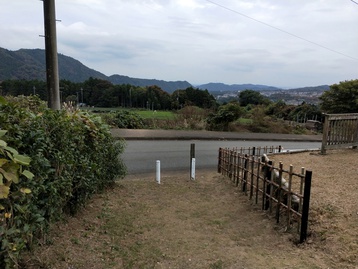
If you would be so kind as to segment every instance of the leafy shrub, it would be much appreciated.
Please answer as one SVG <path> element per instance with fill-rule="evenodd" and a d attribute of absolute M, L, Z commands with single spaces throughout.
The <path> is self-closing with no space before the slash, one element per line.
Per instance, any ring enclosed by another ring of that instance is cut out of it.
<path fill-rule="evenodd" d="M 136 129 L 140 129 L 144 127 L 144 122 L 142 118 L 139 114 L 132 111 L 126 110 L 119 110 L 117 111 L 103 114 L 102 117 L 105 122 L 110 125 L 119 128 Z"/>
<path fill-rule="evenodd" d="M 217 112 L 218 113 L 211 113 L 209 114 L 207 119 L 208 129 L 211 130 L 224 131 L 228 131 L 229 125 L 229 123 L 234 121 L 244 114 L 244 112 L 242 108 L 235 102 L 231 102 L 231 103 L 224 105 L 220 106 Z"/>
<path fill-rule="evenodd" d="M 91 195 L 111 185 L 116 178 L 124 177 L 126 171 L 125 166 L 119 156 L 123 151 L 125 146 L 123 141 L 116 141 L 112 138 L 108 125 L 102 123 L 101 118 L 78 110 L 70 109 L 57 111 L 41 108 L 41 104 L 34 107 L 27 105 L 37 101 L 28 96 L 29 100 L 15 103 L 0 100 L 0 116 L 1 128 L 7 130 L 6 139 L 9 145 L 31 158 L 29 169 L 35 176 L 33 180 L 27 181 L 24 187 L 20 181 L 19 188 L 25 188 L 31 190 L 31 194 L 21 198 L 10 200 L 9 208 L 13 209 L 12 221 L 6 220 L 7 225 L 2 233 L 6 234 L 13 229 L 20 232 L 16 233 L 12 232 L 12 241 L 5 244 L 2 242 L 0 257 L 0 267 L 15 267 L 17 255 L 13 255 L 12 251 L 19 253 L 22 248 L 31 246 L 32 238 L 38 238 L 46 231 L 49 223 L 58 220 L 63 217 L 65 213 L 75 213 L 78 208 L 84 205 Z M 6 244 L 12 247 L 16 245 L 16 251 L 7 248 Z M 4 201 L 0 198 L 0 203 Z"/>
<path fill-rule="evenodd" d="M 24 187 L 28 183 L 25 179 L 31 180 L 34 175 L 23 167 L 29 166 L 30 158 L 19 154 L 14 148 L 8 146 L 6 142 L 1 139 L 0 142 L 0 236 L 1 240 L 0 245 L 0 264 L 1 268 L 10 268 L 10 265 L 14 263 L 18 257 L 20 251 L 26 244 L 32 240 L 32 232 L 38 227 L 37 222 L 43 219 L 33 214 L 34 212 L 28 210 L 31 206 L 29 206 L 31 189 Z M 0 137 L 3 137 L 6 131 L 0 130 Z"/>

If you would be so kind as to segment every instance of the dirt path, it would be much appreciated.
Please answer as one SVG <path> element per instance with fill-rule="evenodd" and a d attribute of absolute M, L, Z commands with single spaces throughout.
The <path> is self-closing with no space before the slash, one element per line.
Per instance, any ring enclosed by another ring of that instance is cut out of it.
<path fill-rule="evenodd" d="M 357 227 L 358 219 L 357 199 L 349 201 L 358 197 L 357 172 L 354 179 L 344 181 L 356 190 L 349 192 L 345 191 L 347 200 L 344 207 L 339 206 L 343 200 L 337 201 L 343 189 L 333 188 L 331 195 L 336 195 L 332 201 L 323 200 L 322 188 L 332 187 L 323 182 L 319 172 L 312 168 L 314 175 L 312 218 L 311 228 L 312 232 L 309 243 L 298 246 L 293 242 L 294 235 L 283 231 L 268 214 L 257 209 L 251 203 L 232 183 L 214 171 L 197 171 L 196 181 L 189 181 L 186 173 L 174 173 L 169 176 L 163 176 L 161 185 L 155 184 L 154 175 L 138 176 L 131 176 L 119 182 L 114 189 L 96 197 L 86 209 L 66 223 L 54 227 L 51 233 L 52 239 L 36 250 L 26 262 L 28 268 L 122 268 L 240 268 L 244 269 L 275 268 L 357 268 L 358 231 Z M 284 156 L 286 163 L 297 163 L 297 167 L 318 164 L 322 165 L 332 158 L 337 160 L 341 158 L 357 160 L 358 151 L 350 151 L 350 153 L 321 156 L 296 154 Z M 329 171 L 333 177 L 327 181 L 335 180 L 333 171 Z M 350 165 L 355 168 L 355 162 L 345 164 Z"/>

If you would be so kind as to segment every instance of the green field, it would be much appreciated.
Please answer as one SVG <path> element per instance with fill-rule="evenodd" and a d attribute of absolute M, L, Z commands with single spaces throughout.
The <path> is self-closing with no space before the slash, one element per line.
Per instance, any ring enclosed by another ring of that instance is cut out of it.
<path fill-rule="evenodd" d="M 142 110 L 130 110 L 132 111 L 139 114 L 143 119 L 150 119 L 148 118 L 157 119 L 174 119 L 175 115 L 176 114 L 170 111 L 160 111 Z"/>
<path fill-rule="evenodd" d="M 175 113 L 171 111 L 159 111 L 155 110 L 153 111 L 151 110 L 135 109 L 119 108 L 121 107 L 115 108 L 101 108 L 95 107 L 97 108 L 80 108 L 84 110 L 86 109 L 89 111 L 104 112 L 108 112 L 122 110 L 127 110 L 138 114 L 144 119 L 170 119 L 168 120 L 174 119 L 175 115 Z"/>
<path fill-rule="evenodd" d="M 251 124 L 252 124 L 253 120 L 252 122 L 252 119 L 245 118 L 241 118 L 237 120 L 238 123 L 246 125 Z"/>

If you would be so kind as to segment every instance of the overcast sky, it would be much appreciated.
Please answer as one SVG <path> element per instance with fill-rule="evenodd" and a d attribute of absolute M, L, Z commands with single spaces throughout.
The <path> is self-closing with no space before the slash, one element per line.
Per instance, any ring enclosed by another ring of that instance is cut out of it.
<path fill-rule="evenodd" d="M 170 81 L 185 80 L 194 85 L 212 82 L 222 82 L 228 84 L 241 84 L 245 83 L 262 84 L 281 87 L 296 87 L 338 83 L 345 80 L 358 79 L 358 4 L 351 0 L 155 0 L 56 0 L 56 18 L 61 21 L 57 23 L 57 32 L 58 52 L 76 59 L 91 68 L 108 75 L 117 74 L 140 78 L 152 78 Z M 44 39 L 38 36 L 44 33 L 43 18 L 43 2 L 38 0 L 0 0 L 0 47 L 10 50 L 44 48 Z"/>

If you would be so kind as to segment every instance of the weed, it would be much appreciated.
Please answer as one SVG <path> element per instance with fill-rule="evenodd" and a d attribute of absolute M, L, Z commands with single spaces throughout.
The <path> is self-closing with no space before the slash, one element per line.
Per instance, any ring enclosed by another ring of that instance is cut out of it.
<path fill-rule="evenodd" d="M 210 265 L 210 269 L 220 269 L 224 268 L 223 265 L 223 264 L 222 260 L 219 260 L 211 264 Z"/>

